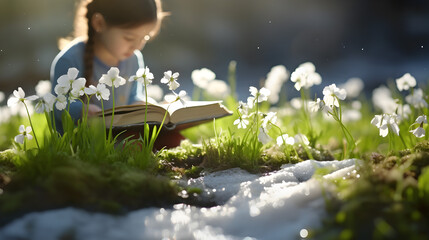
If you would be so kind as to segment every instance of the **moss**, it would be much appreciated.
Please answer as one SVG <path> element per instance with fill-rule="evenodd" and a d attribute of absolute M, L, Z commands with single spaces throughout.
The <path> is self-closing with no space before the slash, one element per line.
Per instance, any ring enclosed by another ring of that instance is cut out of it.
<path fill-rule="evenodd" d="M 8 150 L 1 151 L 0 154 L 0 163 L 3 162 L 11 162 L 12 160 L 16 155 L 16 151 L 11 149 L 6 149 Z"/>
<path fill-rule="evenodd" d="M 193 166 L 189 169 L 185 170 L 185 176 L 188 178 L 195 178 L 199 177 L 202 171 L 203 171 L 203 167 Z"/>
<path fill-rule="evenodd" d="M 400 157 L 394 156 L 390 156 L 386 158 L 385 158 L 381 163 L 384 168 L 387 169 L 391 169 L 399 164 L 400 159 L 398 158 Z"/>
<path fill-rule="evenodd" d="M 364 156 L 365 163 L 361 167 L 359 172 L 360 178 L 341 181 L 337 189 L 339 194 L 335 193 L 329 194 L 328 208 L 329 216 L 324 223 L 324 228 L 315 231 L 315 239 L 329 239 L 334 232 L 336 237 L 348 239 L 423 239 L 429 237 L 429 202 L 423 186 L 428 177 L 421 173 L 429 166 L 429 155 L 426 143 L 421 143 L 411 150 L 405 150 L 392 152 L 387 156 L 377 153 L 371 153 Z M 346 236 L 340 235 L 346 232 Z"/>
<path fill-rule="evenodd" d="M 296 148 L 298 155 L 298 157 L 301 159 L 305 160 L 310 159 L 310 156 L 309 155 L 310 153 L 313 160 L 322 161 L 330 161 L 335 159 L 335 158 L 332 153 L 328 150 L 324 149 L 319 149 L 308 147 L 305 148 L 301 146 L 300 146 Z"/>
<path fill-rule="evenodd" d="M 141 170 L 122 163 L 108 163 L 94 164 L 77 160 L 64 160 L 52 167 L 51 171 L 42 175 L 29 176 L 25 171 L 18 171 L 13 177 L 11 182 L 4 188 L 4 192 L 0 198 L 0 214 L 10 219 L 27 212 L 70 206 L 77 207 L 93 211 L 100 211 L 112 213 L 123 213 L 130 210 L 152 206 L 170 206 L 181 201 L 177 194 L 180 189 L 167 178 L 154 176 Z"/>
<path fill-rule="evenodd" d="M 413 147 L 414 152 L 429 152 L 429 141 L 423 141 L 418 143 L 417 143 L 414 148 Z"/>
<path fill-rule="evenodd" d="M 382 162 L 385 158 L 386 157 L 382 154 L 375 152 L 371 152 L 373 153 L 365 154 L 363 158 L 366 160 L 367 160 L 371 163 L 375 163 L 376 164 Z"/>

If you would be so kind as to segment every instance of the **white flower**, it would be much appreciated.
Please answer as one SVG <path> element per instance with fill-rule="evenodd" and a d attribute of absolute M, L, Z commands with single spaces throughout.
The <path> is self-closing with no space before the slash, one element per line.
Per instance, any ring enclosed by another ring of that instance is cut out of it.
<path fill-rule="evenodd" d="M 52 86 L 52 84 L 50 80 L 42 80 L 40 81 L 39 81 L 35 88 L 36 92 L 36 93 L 38 96 L 42 96 L 46 95 L 46 94 L 51 92 Z"/>
<path fill-rule="evenodd" d="M 419 88 L 420 89 L 415 89 L 413 93 L 405 97 L 406 102 L 412 105 L 416 108 L 427 108 L 428 106 L 428 105 L 424 98 L 423 90 Z"/>
<path fill-rule="evenodd" d="M 204 68 L 197 70 L 193 70 L 191 76 L 193 83 L 200 88 L 205 89 L 208 87 L 208 83 L 211 81 L 215 80 L 216 76 L 215 73 L 210 70 L 206 68 Z"/>
<path fill-rule="evenodd" d="M 0 91 L 0 104 L 5 98 L 5 94 L 4 93 Z"/>
<path fill-rule="evenodd" d="M 95 94 L 96 98 L 99 100 L 103 99 L 104 100 L 109 100 L 110 92 L 108 88 L 107 88 L 105 84 L 100 83 L 96 85 L 98 86 L 96 87 L 92 85 L 91 85 L 87 88 L 84 90 L 87 95 L 91 95 Z"/>
<path fill-rule="evenodd" d="M 161 101 L 163 97 L 164 94 L 162 88 L 160 86 L 156 85 L 147 85 L 147 93 L 148 97 L 149 97 L 155 100 L 156 101 Z"/>
<path fill-rule="evenodd" d="M 320 75 L 316 72 L 315 73 L 315 68 L 314 64 L 310 62 L 307 62 L 302 64 L 291 74 L 291 81 L 296 83 L 295 84 L 294 86 L 298 91 L 302 88 L 307 88 L 307 89 L 313 86 L 314 85 L 318 85 L 320 84 L 322 80 Z"/>
<path fill-rule="evenodd" d="M 24 117 L 28 116 L 27 111 L 28 108 L 28 111 L 30 116 L 34 114 L 34 108 L 32 104 L 28 104 L 27 107 L 27 110 L 26 108 L 24 104 L 19 104 L 11 108 L 7 108 L 10 110 L 10 115 L 13 116 L 19 116 Z"/>
<path fill-rule="evenodd" d="M 182 104 L 184 107 L 186 104 L 187 99 L 186 101 L 187 94 L 186 91 L 182 90 L 178 93 L 180 94 L 173 93 L 177 96 L 177 100 L 175 101 L 179 100 Z"/>
<path fill-rule="evenodd" d="M 13 96 L 8 99 L 7 103 L 8 107 L 13 107 L 19 103 L 19 102 L 23 102 L 27 100 L 30 101 L 32 101 L 37 99 L 39 98 L 35 95 L 33 95 L 26 97 L 25 98 L 25 93 L 21 87 L 19 87 L 18 90 L 14 90 L 13 92 Z"/>
<path fill-rule="evenodd" d="M 362 117 L 362 115 L 360 111 L 355 109 L 346 109 L 348 110 L 344 110 L 342 114 L 342 121 L 345 122 L 355 122 L 361 119 Z"/>
<path fill-rule="evenodd" d="M 259 90 L 256 88 L 252 86 L 250 86 L 249 89 L 250 92 L 253 97 L 248 97 L 248 102 L 249 104 L 249 98 L 250 98 L 251 103 L 252 102 L 256 99 L 256 102 L 261 103 L 259 102 L 267 101 L 268 97 L 270 94 L 270 90 L 267 89 L 263 87 Z"/>
<path fill-rule="evenodd" d="M 258 137 L 259 142 L 263 143 L 261 144 L 266 144 L 270 142 L 271 141 L 271 137 L 266 133 L 264 128 L 260 127 Z"/>
<path fill-rule="evenodd" d="M 183 106 L 186 106 L 186 101 L 190 100 L 189 99 L 186 92 L 187 91 L 181 90 L 178 95 L 177 93 L 173 91 L 173 95 L 169 94 L 164 97 L 164 100 L 169 103 L 173 103 L 179 101 L 180 101 Z"/>
<path fill-rule="evenodd" d="M 426 123 L 427 123 L 427 117 L 426 115 L 422 115 L 418 117 L 413 125 L 416 124 L 420 126 L 415 129 L 410 131 L 412 133 L 417 137 L 420 138 L 425 136 L 425 129 L 423 128 L 423 124 Z"/>
<path fill-rule="evenodd" d="M 337 106 L 335 107 L 339 107 L 339 103 L 338 99 L 343 100 L 345 99 L 347 94 L 345 90 L 346 89 L 341 89 L 337 88 L 335 84 L 331 84 L 323 89 L 323 93 L 324 97 L 323 99 L 326 105 L 330 107 Z"/>
<path fill-rule="evenodd" d="M 246 128 L 249 123 L 249 121 L 240 116 L 239 118 L 235 120 L 233 124 L 238 126 L 236 127 L 239 129 L 241 128 L 246 129 Z"/>
<path fill-rule="evenodd" d="M 297 109 L 301 109 L 303 105 L 304 102 L 303 102 L 302 98 L 298 97 L 294 97 L 296 98 L 293 98 L 290 100 L 290 104 L 292 108 Z"/>
<path fill-rule="evenodd" d="M 247 116 L 248 114 L 249 107 L 248 104 L 245 103 L 241 101 L 239 101 L 239 104 L 238 109 L 239 113 L 243 116 Z"/>
<path fill-rule="evenodd" d="M 247 105 L 248 109 L 253 109 L 253 108 L 255 104 L 254 102 L 255 98 L 253 97 L 248 97 L 247 100 L 246 107 Z"/>
<path fill-rule="evenodd" d="M 420 127 L 419 127 L 415 129 L 410 131 L 412 134 L 419 138 L 421 138 L 425 136 L 425 132 L 424 128 Z"/>
<path fill-rule="evenodd" d="M 289 145 L 294 145 L 295 143 L 295 139 L 293 137 L 289 137 L 289 135 L 288 134 L 284 134 L 276 138 L 277 145 L 281 146 L 286 144 Z"/>
<path fill-rule="evenodd" d="M 206 91 L 209 95 L 213 96 L 213 97 L 222 99 L 225 98 L 230 95 L 230 91 L 229 87 L 224 81 L 215 79 L 215 80 L 210 81 L 207 86 Z"/>
<path fill-rule="evenodd" d="M 113 87 L 117 88 L 120 86 L 125 84 L 126 82 L 126 80 L 120 76 L 119 75 L 119 69 L 115 67 L 111 67 L 107 74 L 103 74 L 101 78 L 99 79 L 99 83 L 101 83 L 105 84 L 110 87 L 115 86 Z"/>
<path fill-rule="evenodd" d="M 354 98 L 359 96 L 364 87 L 364 82 L 359 78 L 350 78 L 347 82 L 341 85 L 339 85 L 339 87 L 345 89 L 346 93 L 347 91 L 347 96 L 350 98 Z"/>
<path fill-rule="evenodd" d="M 309 101 L 308 104 L 309 111 L 314 112 L 316 112 L 320 110 L 327 115 L 329 115 L 329 113 L 332 113 L 332 108 L 326 105 L 325 106 L 325 102 L 319 98 L 317 98 L 316 101 Z"/>
<path fill-rule="evenodd" d="M 385 114 L 381 115 L 375 115 L 375 117 L 371 120 L 371 124 L 375 125 L 378 129 L 379 127 L 380 133 L 379 131 L 380 136 L 385 137 L 388 135 L 389 129 L 390 128 L 392 132 L 399 136 L 399 129 L 398 124 L 399 120 L 397 115 L 395 114 Z"/>
<path fill-rule="evenodd" d="M 71 91 L 74 96 L 82 96 L 84 95 L 84 91 L 86 82 L 86 79 L 84 78 L 78 78 L 80 79 L 76 79 L 72 84 L 72 89 Z"/>
<path fill-rule="evenodd" d="M 397 109 L 398 105 L 396 101 L 392 98 L 390 90 L 385 86 L 381 86 L 378 88 L 374 89 L 373 93 L 372 94 L 372 101 L 375 107 L 381 109 L 383 113 L 393 113 Z"/>
<path fill-rule="evenodd" d="M 420 124 L 427 123 L 427 117 L 426 115 L 422 115 L 420 116 L 416 119 L 415 123 Z"/>
<path fill-rule="evenodd" d="M 12 116 L 11 111 L 11 109 L 6 106 L 0 106 L 0 123 L 5 123 L 10 121 L 10 117 Z"/>
<path fill-rule="evenodd" d="M 59 95 L 56 97 L 56 101 L 55 106 L 59 111 L 64 110 L 67 106 L 67 97 L 66 99 L 65 95 Z"/>
<path fill-rule="evenodd" d="M 416 86 L 416 81 L 414 77 L 408 73 L 406 73 L 400 78 L 396 79 L 396 84 L 399 91 L 407 90 L 411 88 Z"/>
<path fill-rule="evenodd" d="M 65 95 L 70 89 L 72 84 L 76 79 L 78 75 L 79 71 L 75 68 L 69 68 L 67 74 L 65 74 L 61 76 L 57 79 L 57 84 L 54 89 L 55 93 L 59 95 L 61 94 Z"/>
<path fill-rule="evenodd" d="M 167 84 L 168 85 L 170 90 L 176 90 L 180 85 L 177 81 L 178 76 L 179 78 L 179 73 L 177 72 L 173 74 L 171 70 L 164 72 L 164 77 L 161 79 L 161 83 Z"/>
<path fill-rule="evenodd" d="M 30 140 L 34 137 L 31 135 L 30 134 L 32 130 L 31 126 L 27 126 L 26 129 L 24 125 L 20 125 L 19 130 L 20 134 L 14 137 L 15 142 L 22 144 L 24 144 L 25 137 L 26 138 L 29 140 Z"/>
<path fill-rule="evenodd" d="M 262 123 L 262 127 L 265 129 L 269 129 L 271 127 L 270 123 L 272 124 L 276 124 L 277 118 L 277 112 L 269 112 L 263 119 Z"/>
<path fill-rule="evenodd" d="M 150 69 L 146 66 L 145 68 L 141 68 L 137 70 L 136 75 L 130 77 L 129 80 L 130 82 L 135 81 L 139 82 L 147 86 L 147 85 L 151 84 L 153 79 L 154 79 L 154 75 L 150 72 Z"/>
<path fill-rule="evenodd" d="M 295 144 L 303 144 L 308 146 L 310 143 L 307 137 L 303 134 L 296 134 L 294 137 Z"/>
<path fill-rule="evenodd" d="M 360 101 L 356 100 L 352 102 L 351 105 L 353 109 L 360 110 L 362 107 L 362 103 Z"/>
<path fill-rule="evenodd" d="M 282 86 L 287 80 L 289 77 L 289 73 L 285 67 L 285 66 L 281 65 L 277 65 L 277 66 L 272 67 L 271 71 L 267 74 L 267 77 L 265 82 L 264 87 L 270 90 L 272 92 L 271 93 L 268 97 L 268 101 L 272 104 L 274 104 L 278 102 L 279 98 L 279 94 L 281 90 Z"/>
<path fill-rule="evenodd" d="M 323 108 L 324 104 L 324 102 L 319 98 L 317 98 L 316 101 L 309 101 L 308 103 L 308 107 L 309 111 L 313 112 L 317 112 L 318 110 Z"/>
<path fill-rule="evenodd" d="M 40 98 L 35 107 L 35 111 L 38 113 L 51 112 L 53 109 L 54 104 L 56 100 L 56 97 L 52 94 L 49 92 L 44 95 L 44 96 Z"/>
<path fill-rule="evenodd" d="M 400 118 L 408 119 L 408 118 L 412 113 L 412 112 L 411 108 L 409 104 L 406 104 L 402 105 L 398 105 L 397 112 L 398 116 L 402 117 Z"/>
<path fill-rule="evenodd" d="M 54 89 L 54 92 L 58 95 L 64 95 L 68 94 L 68 92 L 70 89 L 70 85 L 62 86 L 64 85 L 57 84 Z"/>

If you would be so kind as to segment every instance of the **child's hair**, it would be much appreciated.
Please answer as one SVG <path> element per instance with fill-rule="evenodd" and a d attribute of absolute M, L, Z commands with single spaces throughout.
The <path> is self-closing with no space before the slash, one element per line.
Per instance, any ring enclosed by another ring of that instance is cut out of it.
<path fill-rule="evenodd" d="M 95 32 L 90 21 L 95 13 L 100 13 L 104 18 L 108 26 L 116 26 L 124 28 L 130 28 L 148 23 L 156 22 L 156 28 L 150 33 L 150 37 L 154 37 L 159 31 L 163 17 L 168 15 L 162 11 L 161 0 L 82 0 L 77 8 L 74 26 L 73 38 L 82 37 L 87 38 L 87 43 L 85 48 L 84 61 L 85 71 L 84 76 L 87 80 L 87 85 L 91 81 L 93 69 L 94 47 L 94 38 Z M 60 40 L 60 48 L 65 45 Z"/>

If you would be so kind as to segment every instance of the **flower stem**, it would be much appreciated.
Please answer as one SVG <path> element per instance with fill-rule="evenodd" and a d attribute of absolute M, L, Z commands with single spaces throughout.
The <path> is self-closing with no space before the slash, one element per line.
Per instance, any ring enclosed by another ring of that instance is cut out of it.
<path fill-rule="evenodd" d="M 147 121 L 147 117 L 148 103 L 148 97 L 147 88 L 147 84 L 146 79 L 144 79 L 144 83 L 145 99 L 145 118 L 144 122 L 146 125 Z"/>
<path fill-rule="evenodd" d="M 303 88 L 300 90 L 302 103 L 303 109 L 302 107 L 303 111 L 304 120 L 307 126 L 308 130 L 308 135 L 310 138 L 310 145 L 314 148 L 316 139 L 313 128 L 312 123 L 309 116 L 308 111 L 306 97 L 306 95 Z"/>
<path fill-rule="evenodd" d="M 403 144 L 406 150 L 408 148 L 406 143 L 405 140 L 404 140 L 402 135 L 400 134 L 397 135 L 400 137 L 401 141 Z"/>
<path fill-rule="evenodd" d="M 257 96 L 254 101 L 255 101 L 256 107 L 256 114 L 255 116 L 257 125 L 256 132 L 258 133 L 255 135 L 258 136 L 259 132 L 260 125 L 259 120 L 259 104 L 257 100 L 258 98 Z M 252 151 L 252 167 L 256 166 L 255 165 L 255 159 L 257 146 L 258 140 L 259 142 L 258 137 L 256 137 L 254 141 L 254 143 Z"/>
<path fill-rule="evenodd" d="M 115 98 L 114 91 L 115 87 L 113 85 L 112 88 L 112 98 L 113 96 L 112 103 L 113 103 L 112 108 L 112 114 L 110 126 L 109 131 L 108 137 L 109 143 L 112 138 L 112 130 L 114 117 L 115 109 Z"/>
<path fill-rule="evenodd" d="M 106 140 L 106 129 L 105 131 L 106 127 L 105 116 L 104 112 L 103 99 L 101 99 L 102 114 L 103 124 L 104 139 Z"/>
<path fill-rule="evenodd" d="M 35 133 L 33 125 L 31 119 L 27 105 L 26 106 L 25 102 L 23 102 L 26 109 L 30 125 L 31 125 L 32 131 L 33 132 L 37 147 L 38 147 L 39 150 L 40 148 L 37 138 L 36 133 Z"/>

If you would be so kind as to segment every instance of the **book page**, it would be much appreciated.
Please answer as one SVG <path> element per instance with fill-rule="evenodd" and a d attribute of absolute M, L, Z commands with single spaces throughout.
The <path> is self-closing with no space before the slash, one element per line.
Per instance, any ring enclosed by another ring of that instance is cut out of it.
<path fill-rule="evenodd" d="M 184 106 L 180 101 L 175 101 L 177 102 L 164 104 L 159 105 L 165 109 L 168 109 L 168 111 L 170 114 L 170 115 L 174 113 L 176 111 L 180 109 L 199 106 L 204 106 L 208 105 L 219 104 L 223 102 L 221 101 L 186 101 Z"/>
<path fill-rule="evenodd" d="M 171 114 L 171 122 L 178 124 L 182 124 L 190 122 L 197 122 L 203 120 L 209 120 L 215 118 L 226 116 L 232 114 L 232 112 L 225 108 L 221 103 L 221 101 L 192 101 L 186 103 L 186 107 L 178 108 L 174 109 L 174 110 Z"/>

